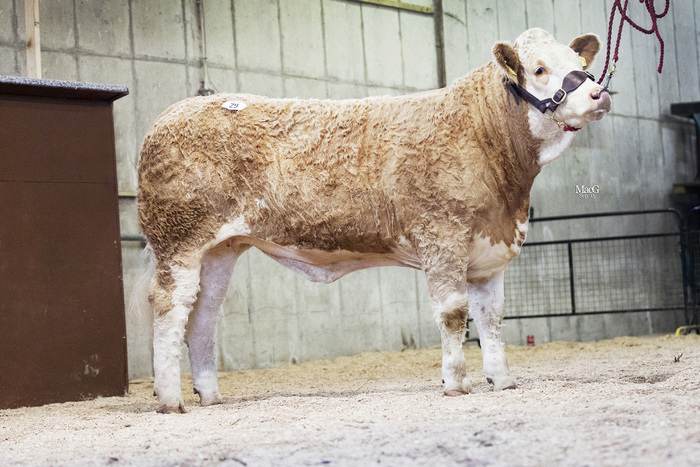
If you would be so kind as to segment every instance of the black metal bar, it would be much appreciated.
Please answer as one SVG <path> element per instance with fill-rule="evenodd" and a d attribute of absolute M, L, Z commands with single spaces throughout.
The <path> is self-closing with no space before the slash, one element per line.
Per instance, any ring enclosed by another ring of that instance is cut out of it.
<path fill-rule="evenodd" d="M 139 242 L 140 248 L 143 249 L 147 246 L 147 242 L 144 236 L 138 235 L 122 235 L 120 238 L 121 242 Z"/>
<path fill-rule="evenodd" d="M 585 243 L 609 241 L 622 240 L 639 239 L 652 238 L 667 237 L 680 236 L 680 232 L 672 232 L 674 233 L 650 234 L 642 234 L 622 236 L 599 237 L 576 239 L 559 240 L 535 242 L 527 242 L 522 246 L 536 246 L 551 245 L 573 243 Z"/>
<path fill-rule="evenodd" d="M 687 322 L 688 322 L 690 303 L 689 304 L 688 287 L 690 282 L 688 277 L 689 273 L 688 269 L 686 266 L 686 256 L 687 254 L 686 245 L 690 240 L 690 232 L 689 225 L 685 225 L 682 218 L 680 227 L 681 231 L 680 251 L 682 274 L 684 309 L 684 314 Z"/>
<path fill-rule="evenodd" d="M 666 213 L 674 214 L 679 224 L 681 221 L 681 217 L 677 210 L 668 208 L 670 209 L 646 210 L 618 211 L 599 213 L 580 214 L 559 216 L 552 216 L 532 218 L 531 217 L 530 222 L 543 222 L 565 220 L 582 219 L 598 217 L 608 217 L 632 215 L 659 214 Z"/>
<path fill-rule="evenodd" d="M 138 235 L 123 235 L 119 239 L 123 242 L 141 242 L 145 243 L 146 241 L 145 237 Z"/>
<path fill-rule="evenodd" d="M 568 241 L 567 246 L 568 257 L 569 273 L 569 279 L 571 306 L 571 314 L 576 315 L 575 287 L 574 282 L 573 252 L 572 254 L 572 243 Z"/>
<path fill-rule="evenodd" d="M 509 316 L 504 316 L 505 319 L 542 318 L 584 316 L 596 315 L 629 313 L 648 312 L 657 312 L 680 311 L 684 310 L 682 306 L 677 306 L 675 307 L 649 308 L 637 309 L 606 310 L 600 311 L 582 312 L 578 312 L 574 315 L 565 313 L 555 313 L 531 315 Z"/>
<path fill-rule="evenodd" d="M 637 309 L 608 310 L 588 312 L 579 312 L 575 314 L 576 317 L 583 316 L 630 313 L 649 312 L 660 312 L 679 311 L 683 311 L 683 306 L 677 306 L 675 307 L 649 308 Z M 504 320 L 519 319 L 541 318 L 572 317 L 572 314 L 562 313 L 548 313 L 544 314 L 523 315 L 505 316 L 503 318 Z M 472 322 L 473 318 L 468 318 L 468 322 Z"/>

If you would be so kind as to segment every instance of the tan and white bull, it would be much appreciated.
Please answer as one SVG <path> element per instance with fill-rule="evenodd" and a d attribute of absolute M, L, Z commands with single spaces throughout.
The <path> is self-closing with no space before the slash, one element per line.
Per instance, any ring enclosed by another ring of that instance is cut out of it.
<path fill-rule="evenodd" d="M 496 390 L 515 387 L 500 338 L 504 304 L 504 269 L 519 253 L 528 231 L 529 189 L 542 166 L 560 156 L 575 136 L 574 130 L 602 117 L 611 107 L 609 95 L 590 79 L 557 99 L 557 110 L 541 112 L 520 98 L 514 90 L 524 90 L 542 101 L 556 94 L 567 74 L 589 67 L 600 46 L 594 35 L 579 36 L 567 47 L 539 28 L 523 32 L 513 46 L 499 42 L 493 48 L 495 60 L 442 89 L 399 97 L 377 97 L 344 101 L 277 99 L 241 94 L 224 94 L 186 99 L 164 111 L 145 138 L 139 168 L 138 212 L 141 229 L 146 236 L 155 266 L 148 297 L 154 313 L 154 372 L 160 412 L 184 411 L 180 385 L 179 357 L 183 339 L 188 345 L 194 388 L 204 405 L 220 403 L 214 354 L 214 326 L 237 258 L 252 246 L 312 281 L 331 282 L 355 270 L 378 266 L 404 266 L 424 270 L 443 344 L 442 376 L 446 396 L 470 393 L 462 344 L 469 310 L 481 337 L 485 376 Z"/>

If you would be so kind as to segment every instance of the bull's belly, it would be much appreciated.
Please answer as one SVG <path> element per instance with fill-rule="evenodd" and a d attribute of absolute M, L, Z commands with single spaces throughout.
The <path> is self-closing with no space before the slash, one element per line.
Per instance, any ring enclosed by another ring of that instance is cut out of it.
<path fill-rule="evenodd" d="M 230 246 L 235 249 L 241 246 L 253 246 L 260 250 L 268 256 L 284 266 L 304 276 L 311 281 L 316 282 L 330 283 L 354 271 L 375 267 L 388 266 L 400 266 L 420 269 L 420 264 L 416 256 L 406 249 L 400 247 L 389 253 L 364 253 L 342 250 L 326 251 L 318 249 L 304 249 L 294 246 L 285 246 L 253 237 L 235 237 L 229 240 Z"/>
<path fill-rule="evenodd" d="M 235 248 L 239 245 L 246 245 L 255 247 L 282 265 L 302 275 L 313 282 L 331 283 L 352 272 L 369 268 L 387 266 L 398 266 L 422 269 L 417 257 L 409 251 L 400 249 L 390 253 L 362 253 L 343 250 L 327 251 L 316 249 L 304 249 L 293 246 L 285 246 L 252 237 L 238 237 L 232 240 L 231 246 Z M 519 254 L 521 248 L 515 244 L 509 246 L 502 242 L 493 245 L 486 239 L 477 239 L 472 242 L 475 247 L 471 252 L 467 269 L 468 282 L 475 283 L 486 282 L 502 272 L 513 258 Z"/>
<path fill-rule="evenodd" d="M 344 250 L 325 251 L 321 249 L 303 248 L 293 245 L 282 245 L 252 236 L 249 228 L 242 217 L 222 227 L 215 237 L 214 244 L 220 244 L 225 241 L 233 251 L 243 251 L 250 247 L 255 247 L 279 263 L 315 282 L 330 283 L 352 272 L 373 267 L 390 266 L 400 266 L 421 269 L 421 264 L 414 250 L 405 238 L 400 237 L 394 250 L 387 253 L 366 253 Z M 513 258 L 519 254 L 527 232 L 528 225 L 518 223 L 513 243 L 500 242 L 492 244 L 489 237 L 475 237 L 470 242 L 467 267 L 467 280 L 471 283 L 484 283 L 502 272 Z"/>

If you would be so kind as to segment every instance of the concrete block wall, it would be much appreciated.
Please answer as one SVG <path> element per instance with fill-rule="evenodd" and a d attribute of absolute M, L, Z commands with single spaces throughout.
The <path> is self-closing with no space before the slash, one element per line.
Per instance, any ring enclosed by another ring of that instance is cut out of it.
<path fill-rule="evenodd" d="M 275 97 L 352 98 L 383 94 L 403 94 L 437 87 L 439 62 L 433 16 L 347 0 L 202 0 L 203 18 L 198 15 L 198 0 L 144 0 L 102 1 L 55 0 L 40 3 L 43 77 L 127 85 L 131 95 L 115 103 L 119 187 L 126 195 L 136 189 L 135 169 L 142 139 L 156 116 L 171 104 L 204 88 L 220 92 L 251 92 Z M 669 206 L 670 183 L 693 179 L 693 127 L 667 117 L 669 102 L 700 100 L 697 51 L 700 9 L 692 0 L 674 0 L 670 19 L 660 22 L 666 45 L 665 73 L 658 77 L 654 71 L 659 52 L 652 38 L 627 32 L 622 44 L 620 70 L 612 85 L 617 94 L 612 115 L 580 132 L 568 154 L 543 170 L 534 187 L 532 204 L 537 216 Z M 310 283 L 253 250 L 240 258 L 220 319 L 218 352 L 221 369 L 262 367 L 375 350 L 435 345 L 439 342 L 423 275 L 408 269 L 386 268 L 356 272 L 329 286 Z M 448 82 L 490 61 L 493 42 L 514 39 L 526 28 L 540 25 L 564 42 L 590 30 L 604 37 L 611 0 L 442 0 L 445 44 L 445 70 Z M 535 334 L 538 342 L 557 339 L 590 340 L 621 334 L 667 331 L 676 325 L 677 318 L 633 315 L 507 321 L 504 334 L 507 343 L 523 343 L 527 334 Z M 0 0 L 0 74 L 24 75 L 24 1 Z M 151 373 L 150 329 L 138 317 L 128 316 L 130 372 L 133 378 Z M 138 243 L 123 243 L 124 273 L 127 303 L 142 262 Z M 122 234 L 138 234 L 133 197 L 126 197 L 120 202 Z M 599 185 L 602 193 L 594 199 L 582 200 L 575 194 L 575 185 Z M 415 4 L 433 7 L 433 0 L 410 0 Z M 203 67 L 202 40 L 206 45 L 206 74 Z M 547 233 L 534 230 L 531 239 L 543 238 Z M 600 59 L 593 72 L 599 73 L 603 66 Z M 598 224 L 587 224 L 589 229 L 606 228 Z"/>

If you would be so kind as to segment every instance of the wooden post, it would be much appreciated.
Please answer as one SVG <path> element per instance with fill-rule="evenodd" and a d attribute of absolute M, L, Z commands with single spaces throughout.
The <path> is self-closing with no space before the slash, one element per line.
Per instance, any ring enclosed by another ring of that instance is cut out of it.
<path fill-rule="evenodd" d="M 26 50 L 27 76 L 30 78 L 41 78 L 41 58 L 40 37 L 39 14 L 39 0 L 25 0 L 25 13 L 26 35 Z"/>

